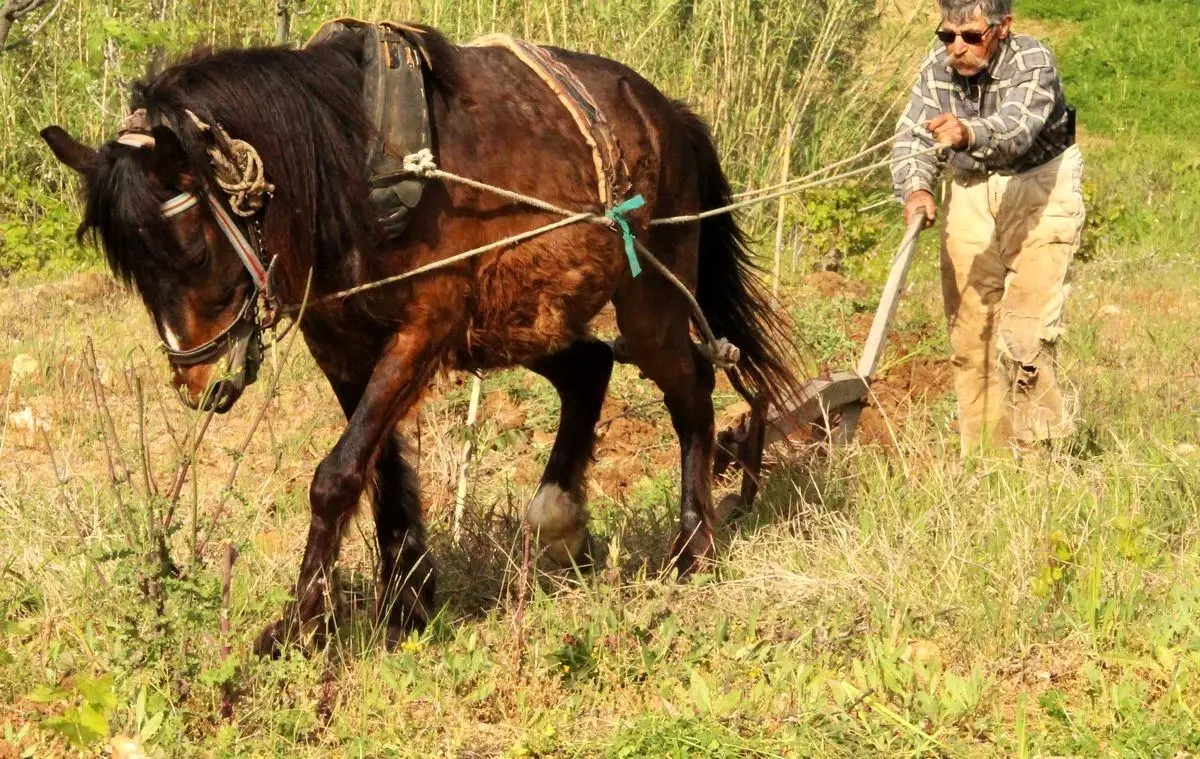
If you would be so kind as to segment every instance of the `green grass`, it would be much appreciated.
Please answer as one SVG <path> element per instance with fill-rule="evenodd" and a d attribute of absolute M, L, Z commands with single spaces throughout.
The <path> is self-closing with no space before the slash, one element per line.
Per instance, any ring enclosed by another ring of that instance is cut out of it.
<path fill-rule="evenodd" d="M 1194 130 L 1195 90 L 1198 78 L 1194 62 L 1200 58 L 1200 22 L 1195 3 L 1184 0 L 1147 0 L 1135 3 L 1097 3 L 1086 0 L 1022 0 L 1017 12 L 1048 21 L 1070 24 L 1070 38 L 1056 50 L 1071 99 L 1087 116 L 1087 128 L 1104 133 L 1163 137 L 1179 140 Z"/>
<path fill-rule="evenodd" d="M 520 371 L 488 377 L 464 542 L 454 545 L 449 522 L 468 390 L 453 377 L 440 382 L 408 432 L 421 435 L 420 466 L 444 608 L 427 633 L 388 652 L 369 623 L 374 559 L 369 518 L 350 527 L 341 565 L 346 608 L 331 646 L 310 656 L 263 662 L 248 656 L 250 640 L 284 603 L 307 527 L 307 480 L 341 428 L 333 397 L 306 354 L 290 357 L 267 421 L 246 452 L 229 511 L 215 524 L 213 511 L 253 412 L 269 399 L 261 382 L 206 436 L 169 545 L 185 576 L 159 579 L 145 524 L 164 504 L 144 495 L 135 375 L 145 384 L 145 446 L 161 492 L 180 456 L 175 442 L 194 421 L 171 397 L 140 306 L 96 274 L 57 280 L 46 271 L 0 294 L 0 524 L 0 756 L 71 756 L 71 739 L 93 754 L 116 733 L 137 737 L 153 756 L 730 756 L 1184 756 L 1200 750 L 1200 341 L 1196 153 L 1186 128 L 1200 117 L 1184 76 L 1200 69 L 1187 2 L 1023 2 L 1017 12 L 1034 14 L 1058 54 L 1070 96 L 1081 107 L 1091 221 L 1070 304 L 1063 373 L 1080 393 L 1080 432 L 1067 446 L 1036 458 L 959 461 L 947 397 L 901 381 L 943 364 L 946 354 L 932 238 L 917 264 L 885 364 L 887 386 L 912 395 L 888 400 L 874 437 L 825 459 L 808 454 L 773 473 L 755 514 L 723 531 L 718 574 L 679 587 L 663 571 L 678 498 L 677 451 L 656 391 L 626 367 L 616 373 L 590 488 L 595 529 L 611 543 L 611 567 L 593 579 L 522 573 L 518 517 L 548 453 L 555 405 L 548 385 Z M 783 290 L 817 362 L 849 363 L 895 242 L 896 210 L 844 213 L 881 188 L 870 184 L 790 210 L 820 247 L 803 251 Z M 4 135 L 5 175 L 28 190 L 18 222 L 42 244 L 70 234 L 69 207 L 42 209 L 64 181 L 19 130 Z M 606 5 L 564 26 L 547 4 L 554 27 L 598 40 L 636 52 L 629 17 Z M 98 136 L 106 123 L 51 98 L 17 98 L 7 77 L 8 124 L 29 124 L 58 110 Z M 827 298 L 805 273 L 831 246 L 843 246 L 847 270 L 863 281 Z M 771 130 L 738 136 L 731 120 L 738 184 L 776 173 L 747 157 L 775 150 Z M 96 411 L 82 345 L 94 342 L 112 426 Z M 224 632 L 219 566 L 226 541 L 239 549 Z M 479 26 L 491 7 L 428 7 L 447 23 Z M 684 86 L 683 41 L 664 49 L 659 78 Z M 114 488 L 109 481 L 104 442 L 115 443 L 134 476 Z M 501 6 L 507 24 L 546 28 L 545 13 Z M 41 60 L 43 78 L 68 88 L 74 65 Z M 213 5 L 180 9 L 200 36 Z M 44 439 L 10 418 L 24 409 L 47 425 Z M 191 551 L 193 527 L 213 540 L 198 561 Z M 32 373 L 12 372 L 18 353 L 37 361 Z M 763 241 L 775 211 L 757 221 Z M 234 38 L 228 18 L 211 29 Z"/>

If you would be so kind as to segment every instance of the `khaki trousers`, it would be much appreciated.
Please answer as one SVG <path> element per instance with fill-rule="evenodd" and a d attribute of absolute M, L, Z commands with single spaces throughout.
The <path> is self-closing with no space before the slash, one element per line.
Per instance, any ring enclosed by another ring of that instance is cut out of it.
<path fill-rule="evenodd" d="M 1084 159 L 1075 145 L 1054 160 L 1022 174 L 952 181 L 942 234 L 942 283 L 952 351 L 963 453 L 985 446 L 1006 446 L 1017 442 L 1051 440 L 1073 432 L 1073 409 L 1059 385 L 1056 346 L 1068 290 L 1068 269 L 1080 244 L 1085 215 L 1081 185 Z"/>

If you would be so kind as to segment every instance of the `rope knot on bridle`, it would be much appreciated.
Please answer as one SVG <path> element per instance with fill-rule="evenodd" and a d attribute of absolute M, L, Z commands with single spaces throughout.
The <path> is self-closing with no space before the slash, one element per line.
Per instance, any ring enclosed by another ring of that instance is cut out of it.
<path fill-rule="evenodd" d="M 209 132 L 214 135 L 217 144 L 207 151 L 213 164 L 217 183 L 229 197 L 231 208 L 238 216 L 251 217 L 263 207 L 267 195 L 274 192 L 275 186 L 266 180 L 262 159 L 257 150 L 247 141 L 230 137 L 220 125 L 206 123 L 188 109 L 187 113 L 200 132 Z"/>
<path fill-rule="evenodd" d="M 428 178 L 434 175 L 438 168 L 430 149 L 426 148 L 415 153 L 407 155 L 403 158 L 402 169 L 403 172 L 422 178 Z"/>

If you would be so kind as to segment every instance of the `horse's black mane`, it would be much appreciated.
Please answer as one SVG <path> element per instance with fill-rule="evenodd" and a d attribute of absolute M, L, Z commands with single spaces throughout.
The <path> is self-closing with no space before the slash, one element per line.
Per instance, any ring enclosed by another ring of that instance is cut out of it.
<path fill-rule="evenodd" d="M 215 51 L 199 50 L 159 74 L 134 85 L 130 109 L 145 108 L 153 124 L 163 118 L 181 140 L 189 168 L 205 187 L 217 189 L 207 151 L 212 139 L 202 134 L 187 112 L 210 124 L 218 124 L 233 138 L 246 140 L 258 151 L 275 190 L 269 202 L 266 236 L 279 247 L 281 286 L 293 293 L 301 292 L 310 267 L 336 266 L 343 253 L 354 249 L 367 255 L 376 245 L 376 228 L 367 199 L 366 143 L 371 129 L 362 105 L 361 43 L 350 35 L 300 51 L 273 47 Z M 99 163 L 89 178 L 87 211 L 79 235 L 93 230 L 103 242 L 110 267 L 124 281 L 134 280 L 145 299 L 147 268 L 172 264 L 181 254 L 158 210 L 165 189 L 154 186 L 148 152 L 111 142 L 101 148 Z M 433 93 L 456 87 L 455 47 L 434 30 L 423 30 L 422 39 L 434 65 L 427 75 Z"/>

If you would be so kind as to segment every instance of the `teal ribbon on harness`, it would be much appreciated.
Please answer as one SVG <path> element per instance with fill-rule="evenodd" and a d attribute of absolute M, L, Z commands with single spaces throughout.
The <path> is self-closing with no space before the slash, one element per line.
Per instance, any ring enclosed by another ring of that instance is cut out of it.
<path fill-rule="evenodd" d="M 605 216 L 616 223 L 620 229 L 624 241 L 625 251 L 633 278 L 639 276 L 642 270 L 636 255 L 634 244 L 634 237 L 625 215 L 644 206 L 646 202 L 640 193 L 605 211 Z"/>

